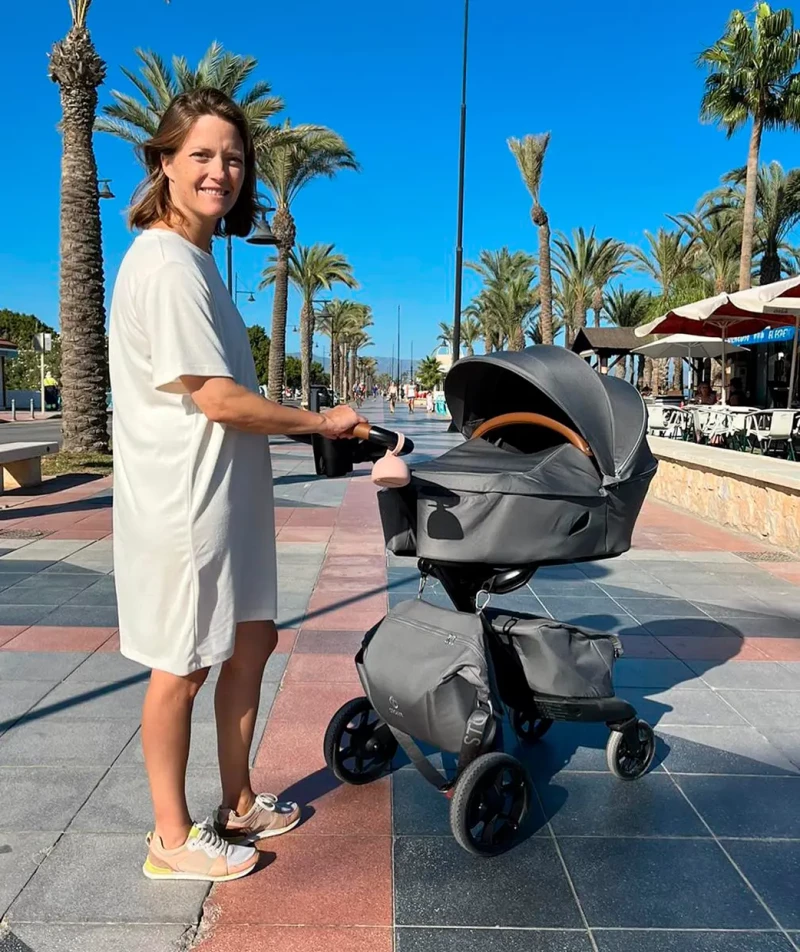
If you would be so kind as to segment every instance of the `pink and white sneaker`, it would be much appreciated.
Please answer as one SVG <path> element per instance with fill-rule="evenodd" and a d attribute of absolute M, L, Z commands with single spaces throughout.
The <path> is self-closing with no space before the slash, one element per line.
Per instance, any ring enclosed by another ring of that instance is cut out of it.
<path fill-rule="evenodd" d="M 301 816 L 300 806 L 292 801 L 279 801 L 277 797 L 271 794 L 258 794 L 252 807 L 246 814 L 240 816 L 234 810 L 222 807 L 217 810 L 214 817 L 216 830 L 225 839 L 235 843 L 253 843 L 264 838 L 280 835 L 294 828 L 300 822 Z"/>

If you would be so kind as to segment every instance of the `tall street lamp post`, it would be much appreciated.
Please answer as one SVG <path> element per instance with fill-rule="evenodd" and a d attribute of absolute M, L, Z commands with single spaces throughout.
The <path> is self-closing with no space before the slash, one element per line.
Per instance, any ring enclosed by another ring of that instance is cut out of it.
<path fill-rule="evenodd" d="M 272 205 L 261 209 L 260 217 L 251 234 L 245 239 L 248 244 L 259 246 L 275 246 L 280 243 L 271 230 L 266 214 L 276 210 Z M 233 255 L 232 236 L 228 235 L 226 239 L 227 279 L 228 290 L 233 298 L 234 292 Z"/>
<path fill-rule="evenodd" d="M 466 115 L 467 69 L 469 0 L 465 0 L 464 7 L 461 108 L 458 189 L 457 236 L 456 251 L 456 271 L 454 305 L 452 362 L 455 363 L 460 358 L 461 330 L 461 310 L 463 259 L 463 227 Z"/>

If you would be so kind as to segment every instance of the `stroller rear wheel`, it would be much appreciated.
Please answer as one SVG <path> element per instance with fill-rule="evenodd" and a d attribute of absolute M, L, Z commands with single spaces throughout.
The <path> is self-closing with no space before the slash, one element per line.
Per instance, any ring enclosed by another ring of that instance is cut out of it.
<path fill-rule="evenodd" d="M 516 758 L 501 752 L 493 752 L 477 757 L 462 773 L 456 783 L 450 809 L 450 819 L 452 832 L 459 845 L 468 852 L 480 856 L 492 856 L 505 852 L 513 846 L 527 813 L 531 797 L 530 781 L 526 770 Z"/>
<path fill-rule="evenodd" d="M 532 715 L 523 710 L 508 708 L 508 714 L 511 725 L 518 738 L 526 745 L 533 745 L 541 739 L 553 725 L 553 720 Z"/>
<path fill-rule="evenodd" d="M 650 767 L 654 758 L 656 748 L 654 731 L 646 722 L 640 719 L 634 727 L 638 733 L 638 746 L 630 745 L 623 730 L 612 730 L 606 749 L 607 763 L 610 771 L 621 780 L 630 781 L 635 780 L 645 774 Z"/>
<path fill-rule="evenodd" d="M 339 709 L 330 722 L 324 738 L 324 755 L 328 767 L 339 780 L 350 785 L 361 785 L 369 783 L 378 778 L 388 767 L 397 749 L 397 742 L 387 726 L 381 719 L 365 696 L 347 702 Z"/>

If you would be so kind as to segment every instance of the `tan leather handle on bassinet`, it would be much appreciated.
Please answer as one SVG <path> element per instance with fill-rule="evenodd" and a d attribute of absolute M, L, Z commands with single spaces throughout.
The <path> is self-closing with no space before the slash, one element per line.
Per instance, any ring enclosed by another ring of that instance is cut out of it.
<path fill-rule="evenodd" d="M 588 443 L 577 432 L 556 420 L 540 414 L 529 412 L 514 412 L 500 415 L 484 422 L 478 426 L 472 434 L 471 439 L 481 438 L 488 433 L 500 428 L 516 425 L 526 425 L 537 426 L 551 430 L 558 433 L 589 458 L 593 455 Z"/>

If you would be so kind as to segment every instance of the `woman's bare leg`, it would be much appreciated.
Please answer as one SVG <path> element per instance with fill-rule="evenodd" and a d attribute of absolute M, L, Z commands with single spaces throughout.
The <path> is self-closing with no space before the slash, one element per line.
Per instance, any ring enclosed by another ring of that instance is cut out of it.
<path fill-rule="evenodd" d="M 238 624 L 234 655 L 223 664 L 215 694 L 215 706 L 220 774 L 222 789 L 221 807 L 234 809 L 239 816 L 247 813 L 256 799 L 250 783 L 249 757 L 258 709 L 263 671 L 268 660 L 277 645 L 278 637 L 274 623 L 270 621 L 255 621 Z"/>
<path fill-rule="evenodd" d="M 192 825 L 186 801 L 185 788 L 186 769 L 189 751 L 192 712 L 194 699 L 209 673 L 207 668 L 186 676 L 179 676 L 158 670 L 152 671 L 142 713 L 142 745 L 155 816 L 155 834 L 160 837 L 166 849 L 176 848 L 185 842 Z"/>

